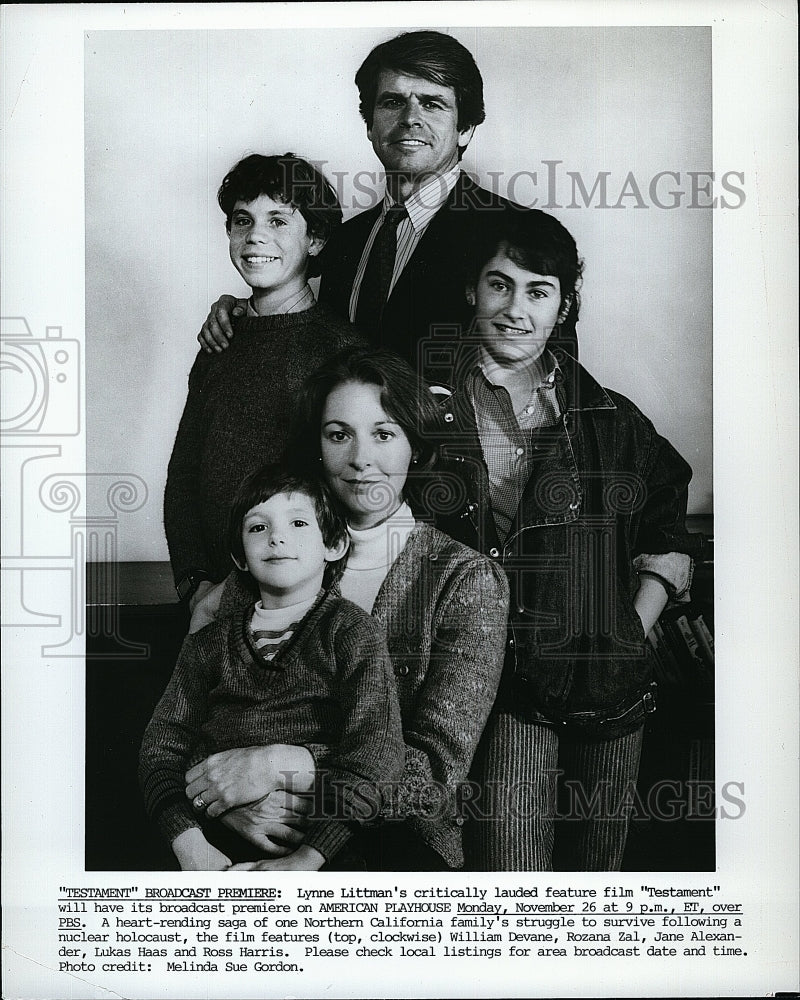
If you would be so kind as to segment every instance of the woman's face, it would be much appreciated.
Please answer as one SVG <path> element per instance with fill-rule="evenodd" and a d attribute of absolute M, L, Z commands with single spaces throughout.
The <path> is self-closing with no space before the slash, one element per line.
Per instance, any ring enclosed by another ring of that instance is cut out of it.
<path fill-rule="evenodd" d="M 323 471 L 326 481 L 345 510 L 350 524 L 357 529 L 373 526 L 392 514 L 401 503 L 403 490 L 412 458 L 412 447 L 403 429 L 382 407 L 380 387 L 374 385 L 349 381 L 334 388 L 326 399 L 321 418 L 321 450 Z"/>

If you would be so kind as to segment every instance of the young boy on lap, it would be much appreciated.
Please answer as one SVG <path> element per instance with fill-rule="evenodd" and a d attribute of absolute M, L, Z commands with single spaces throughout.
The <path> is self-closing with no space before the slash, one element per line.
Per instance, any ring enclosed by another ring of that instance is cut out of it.
<path fill-rule="evenodd" d="M 214 845 L 214 840 L 237 849 L 237 838 L 213 819 L 225 810 L 208 791 L 199 763 L 216 753 L 254 746 L 265 748 L 255 764 L 260 799 L 265 773 L 273 789 L 301 795 L 311 792 L 317 748 L 325 746 L 324 761 L 316 760 L 315 822 L 325 823 L 326 840 L 315 848 L 299 846 L 288 867 L 311 870 L 321 868 L 348 837 L 342 826 L 376 818 L 380 804 L 378 783 L 396 780 L 403 771 L 404 749 L 394 680 L 380 627 L 363 609 L 323 588 L 323 576 L 332 577 L 347 548 L 347 530 L 322 484 L 269 465 L 250 475 L 240 488 L 231 512 L 230 545 L 234 563 L 251 575 L 260 592 L 260 601 L 187 637 L 171 679 L 144 734 L 140 757 L 140 779 L 148 812 L 170 842 L 182 870 L 221 870 L 231 866 L 229 854 Z M 258 853 L 243 839 L 238 845 L 243 858 L 287 853 L 262 833 Z"/>

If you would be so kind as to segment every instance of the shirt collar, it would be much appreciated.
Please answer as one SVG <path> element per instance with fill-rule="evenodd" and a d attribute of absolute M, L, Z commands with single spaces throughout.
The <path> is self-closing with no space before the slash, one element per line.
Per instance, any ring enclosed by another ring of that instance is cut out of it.
<path fill-rule="evenodd" d="M 435 215 L 446 201 L 458 181 L 461 172 L 459 165 L 455 164 L 451 169 L 442 174 L 432 177 L 411 194 L 404 204 L 415 232 L 419 232 L 425 229 Z M 387 189 L 382 204 L 381 218 L 385 217 L 386 213 L 395 204 Z"/>
<path fill-rule="evenodd" d="M 311 308 L 315 303 L 314 295 L 309 285 L 307 283 L 303 289 L 298 292 L 293 292 L 278 304 L 273 310 L 273 314 L 281 313 L 281 314 L 301 312 Z M 247 310 L 246 315 L 249 317 L 256 317 L 261 315 L 254 309 L 252 297 L 247 300 Z"/>
<path fill-rule="evenodd" d="M 550 372 L 555 378 L 558 404 L 562 412 L 602 409 L 616 409 L 616 405 L 610 395 L 580 363 L 560 346 L 555 346 L 546 354 L 553 357 Z M 486 376 L 480 364 L 480 345 L 476 345 L 471 350 L 468 358 L 460 369 L 463 374 L 458 384 L 464 386 L 468 400 L 475 406 L 475 394 L 482 387 L 492 388 L 493 384 Z M 456 405 L 460 404 L 460 394 L 457 390 L 453 396 Z"/>
<path fill-rule="evenodd" d="M 307 612 L 322 595 L 324 591 L 320 590 L 314 597 L 289 606 L 272 609 L 264 608 L 261 599 L 255 605 L 253 619 L 251 625 L 252 629 L 286 630 L 292 625 L 296 626 Z"/>
<path fill-rule="evenodd" d="M 550 350 L 546 349 L 541 356 L 531 363 L 528 370 L 532 392 L 544 385 L 554 383 L 557 375 L 561 370 L 557 359 Z M 481 373 L 488 384 L 492 386 L 497 386 L 490 373 L 493 366 L 482 344 L 476 355 L 473 371 Z"/>

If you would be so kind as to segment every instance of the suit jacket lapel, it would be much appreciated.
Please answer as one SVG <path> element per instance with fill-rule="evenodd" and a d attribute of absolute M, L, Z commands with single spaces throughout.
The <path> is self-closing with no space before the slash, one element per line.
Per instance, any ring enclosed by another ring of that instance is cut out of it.
<path fill-rule="evenodd" d="M 349 303 L 355 277 L 367 238 L 381 210 L 380 202 L 377 206 L 354 217 L 339 229 L 327 244 L 320 258 L 320 266 L 323 278 L 320 290 L 320 300 L 323 304 L 330 305 L 345 318 L 349 313 Z"/>

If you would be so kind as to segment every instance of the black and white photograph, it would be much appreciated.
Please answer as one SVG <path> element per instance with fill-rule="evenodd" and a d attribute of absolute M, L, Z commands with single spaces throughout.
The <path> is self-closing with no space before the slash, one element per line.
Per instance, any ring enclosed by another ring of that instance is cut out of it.
<path fill-rule="evenodd" d="M 124 13 L 108 5 L 3 7 L 3 18 L 25 44 L 4 51 L 5 102 L 3 351 L 3 639 L 7 644 L 5 789 L 16 878 L 6 894 L 15 950 L 35 932 L 39 967 L 13 959 L 14 995 L 37 998 L 88 988 L 91 996 L 356 996 L 743 995 L 797 989 L 797 714 L 796 558 L 796 351 L 796 99 L 789 85 L 797 48 L 784 43 L 780 74 L 763 66 L 795 9 L 719 3 L 668 11 L 666 4 L 475 4 L 466 9 L 439 4 L 141 5 Z M 39 65 L 55 50 L 59 21 L 66 31 L 67 87 Z M 49 133 L 35 138 L 33 85 L 50 113 Z M 763 92 L 740 80 L 737 54 Z M 63 267 L 41 264 L 56 248 Z"/>
<path fill-rule="evenodd" d="M 129 467 L 148 485 L 148 499 L 119 529 L 120 590 L 135 560 L 141 595 L 122 594 L 125 640 L 154 650 L 143 664 L 113 645 L 87 663 L 87 867 L 136 869 L 148 836 L 136 823 L 135 758 L 145 722 L 143 677 L 162 690 L 179 656 L 174 644 L 160 650 L 185 605 L 192 635 L 223 611 L 228 624 L 208 650 L 187 639 L 173 681 L 147 732 L 140 770 L 147 813 L 185 866 L 174 837 L 223 825 L 250 843 L 243 854 L 266 869 L 297 865 L 320 836 L 310 863 L 352 870 L 552 870 L 619 870 L 633 812 L 632 869 L 714 870 L 713 767 L 712 197 L 737 205 L 746 195 L 735 171 L 712 181 L 710 28 L 496 28 L 280 32 L 89 32 L 86 39 L 87 469 L 94 474 Z M 312 583 L 263 580 L 228 529 L 232 509 L 246 535 L 268 498 L 300 491 L 278 486 L 291 470 L 324 482 L 349 534 L 324 539 Z M 268 678 L 320 658 L 327 614 L 318 619 L 326 547 L 347 546 L 338 593 L 378 621 L 381 645 L 350 695 L 338 687 L 338 657 L 321 706 L 305 721 L 311 679 L 280 694 Z M 294 822 L 319 760 L 318 776 L 340 781 L 346 830 L 308 833 L 297 850 L 274 858 L 270 823 Z M 211 312 L 195 359 L 202 309 L 227 290 L 240 296 L 246 313 L 234 325 Z M 112 794 L 130 843 L 108 843 L 103 822 Z M 398 802 L 376 807 L 359 782 L 394 788 Z M 298 773 L 286 788 L 248 777 L 272 768 Z M 327 749 L 273 761 L 278 746 L 309 742 Z M 236 634 L 250 652 L 229 662 L 225 647 Z M 239 493 L 245 476 L 276 462 L 277 469 Z M 249 647 L 260 633 L 275 633 L 266 657 Z M 136 95 L 141 64 L 151 67 L 148 88 Z M 183 673 L 213 677 L 191 692 Z M 136 151 L 154 150 L 146 173 Z M 317 303 L 307 279 L 320 270 Z"/>

